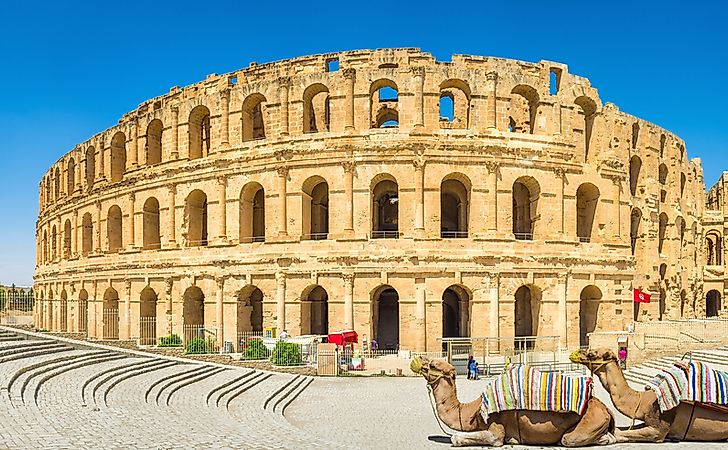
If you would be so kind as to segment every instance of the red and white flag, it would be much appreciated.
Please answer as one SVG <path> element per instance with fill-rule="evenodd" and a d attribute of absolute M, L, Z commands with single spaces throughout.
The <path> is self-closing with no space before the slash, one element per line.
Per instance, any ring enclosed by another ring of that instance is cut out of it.
<path fill-rule="evenodd" d="M 634 289 L 634 302 L 641 303 L 650 303 L 650 301 L 651 295 L 642 291 L 639 289 Z"/>

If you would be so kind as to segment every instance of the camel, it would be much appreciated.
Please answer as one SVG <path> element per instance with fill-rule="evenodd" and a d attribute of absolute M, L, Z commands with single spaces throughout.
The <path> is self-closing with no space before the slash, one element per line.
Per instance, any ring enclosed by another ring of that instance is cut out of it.
<path fill-rule="evenodd" d="M 490 414 L 486 423 L 481 414 L 482 394 L 472 402 L 462 404 L 457 397 L 454 367 L 445 361 L 418 356 L 412 359 L 410 367 L 413 372 L 424 376 L 432 392 L 436 403 L 436 412 L 442 422 L 456 432 L 451 438 L 452 445 L 457 447 L 473 445 L 501 446 L 505 444 L 554 445 L 559 443 L 568 447 L 611 444 L 616 441 L 612 433 L 614 427 L 613 416 L 605 404 L 595 397 L 589 399 L 585 412 L 581 416 L 572 412 L 559 412 L 524 410 L 513 410 Z"/>
<path fill-rule="evenodd" d="M 723 441 L 728 439 L 728 414 L 707 404 L 682 401 L 677 407 L 661 413 L 655 392 L 651 390 L 637 391 L 629 386 L 613 352 L 607 349 L 576 350 L 570 357 L 571 361 L 585 365 L 595 374 L 608 392 L 615 407 L 623 414 L 635 420 L 644 421 L 643 425 L 625 430 L 615 429 L 616 442 L 661 442 L 666 439 L 680 441 Z"/>

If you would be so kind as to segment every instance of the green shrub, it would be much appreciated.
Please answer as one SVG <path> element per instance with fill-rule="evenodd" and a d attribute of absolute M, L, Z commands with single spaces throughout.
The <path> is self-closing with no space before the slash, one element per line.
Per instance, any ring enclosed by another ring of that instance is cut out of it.
<path fill-rule="evenodd" d="M 252 339 L 247 341 L 247 346 L 245 350 L 243 355 L 243 359 L 250 360 L 254 360 L 265 359 L 270 356 L 270 352 L 265 346 L 261 339 Z"/>
<path fill-rule="evenodd" d="M 172 334 L 168 336 L 163 336 L 159 338 L 159 347 L 178 347 L 182 346 L 182 340 L 180 336 L 176 334 Z"/>
<path fill-rule="evenodd" d="M 273 350 L 271 358 L 272 364 L 279 366 L 285 366 L 300 365 L 302 362 L 302 358 L 300 345 L 279 340 Z"/>
<path fill-rule="evenodd" d="M 200 354 L 207 353 L 212 349 L 210 343 L 203 338 L 197 337 L 191 339 L 186 346 L 186 353 L 191 354 Z"/>

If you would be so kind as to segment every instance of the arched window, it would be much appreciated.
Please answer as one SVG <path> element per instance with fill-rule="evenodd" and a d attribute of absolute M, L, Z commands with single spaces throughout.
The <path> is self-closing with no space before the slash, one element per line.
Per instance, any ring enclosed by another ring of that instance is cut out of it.
<path fill-rule="evenodd" d="M 158 298 L 157 294 L 151 287 L 147 286 L 140 292 L 139 319 L 139 345 L 156 345 L 156 330 L 157 302 Z"/>
<path fill-rule="evenodd" d="M 209 154 L 211 143 L 210 135 L 211 131 L 210 122 L 210 111 L 205 105 L 198 105 L 190 111 L 189 122 L 189 159 L 198 159 Z"/>
<path fill-rule="evenodd" d="M 92 217 L 90 213 L 85 213 L 82 219 L 82 256 L 88 256 L 93 250 L 93 224 Z"/>
<path fill-rule="evenodd" d="M 590 242 L 594 226 L 596 211 L 600 194 L 598 188 L 594 185 L 590 183 L 583 183 L 577 190 L 576 196 L 577 210 L 576 224 L 577 234 L 580 242 Z"/>
<path fill-rule="evenodd" d="M 53 225 L 51 235 L 51 252 L 52 260 L 54 261 L 56 260 L 58 255 L 57 250 L 57 245 L 58 239 L 57 230 L 55 225 Z"/>
<path fill-rule="evenodd" d="M 640 127 L 638 122 L 634 122 L 632 126 L 632 149 L 636 149 L 638 144 Z"/>
<path fill-rule="evenodd" d="M 237 330 L 239 347 L 245 344 L 246 335 L 259 333 L 263 331 L 263 294 L 260 289 L 253 285 L 249 285 L 237 292 Z"/>
<path fill-rule="evenodd" d="M 602 295 L 600 289 L 595 286 L 591 285 L 586 287 L 582 290 L 580 295 L 579 318 L 580 346 L 583 348 L 589 345 L 588 334 L 594 332 L 597 328 L 599 321 L 599 312 Z"/>
<path fill-rule="evenodd" d="M 391 80 L 385 79 L 381 79 L 372 83 L 370 87 L 370 94 L 371 128 L 395 128 L 399 126 L 398 103 L 398 89 L 396 84 Z"/>
<path fill-rule="evenodd" d="M 162 160 L 162 143 L 163 125 L 160 119 L 154 119 L 148 125 L 146 133 L 146 165 L 160 164 Z"/>
<path fill-rule="evenodd" d="M 534 178 L 526 176 L 518 178 L 514 183 L 512 189 L 512 209 L 513 233 L 515 238 L 521 240 L 533 240 L 535 232 L 535 223 L 538 212 L 538 202 L 540 194 L 540 187 L 538 183 Z"/>
<path fill-rule="evenodd" d="M 658 172 L 658 179 L 660 186 L 660 201 L 664 203 L 666 201 L 666 197 L 667 193 L 666 187 L 668 172 L 668 167 L 663 163 L 659 165 Z"/>
<path fill-rule="evenodd" d="M 631 212 L 630 229 L 631 247 L 632 251 L 632 255 L 634 255 L 636 250 L 637 242 L 640 236 L 640 228 L 642 216 L 642 211 L 638 208 L 633 208 Z"/>
<path fill-rule="evenodd" d="M 580 127 L 574 130 L 576 135 L 583 133 L 583 139 L 576 142 L 581 147 L 583 141 L 584 160 L 588 161 L 590 149 L 590 143 L 594 119 L 596 112 L 597 104 L 590 98 L 585 96 L 581 96 L 575 99 L 574 103 L 580 107 L 576 109 L 579 117 L 576 124 Z"/>
<path fill-rule="evenodd" d="M 262 186 L 256 182 L 250 182 L 245 185 L 241 191 L 239 202 L 239 239 L 241 243 L 260 242 L 265 242 L 265 192 Z"/>
<path fill-rule="evenodd" d="M 660 158 L 663 158 L 664 156 L 664 151 L 666 142 L 666 138 L 665 134 L 661 134 L 660 140 L 660 144 L 659 153 Z"/>
<path fill-rule="evenodd" d="M 441 238 L 468 238 L 470 180 L 461 175 L 465 183 L 456 178 L 447 177 L 442 181 L 440 191 L 440 203 Z"/>
<path fill-rule="evenodd" d="M 72 241 L 71 242 L 72 236 L 72 229 L 71 222 L 68 218 L 64 224 L 63 247 L 63 258 L 68 259 L 71 257 Z"/>
<path fill-rule="evenodd" d="M 266 126 L 265 116 L 266 106 L 267 99 L 261 93 L 254 93 L 245 98 L 242 105 L 242 131 L 243 141 L 248 141 L 266 138 L 265 128 Z"/>
<path fill-rule="evenodd" d="M 123 247 L 122 216 L 122 212 L 119 206 L 115 205 L 108 210 L 107 219 L 107 232 L 108 248 L 109 252 L 119 252 Z"/>
<path fill-rule="evenodd" d="M 199 190 L 193 190 L 187 197 L 185 201 L 186 242 L 188 247 L 201 246 L 208 246 L 208 212 L 207 197 L 205 193 Z"/>
<path fill-rule="evenodd" d="M 303 94 L 303 129 L 304 133 L 312 133 L 329 131 L 330 119 L 330 101 L 328 88 L 324 84 L 317 83 L 306 88 Z"/>
<path fill-rule="evenodd" d="M 470 110 L 470 96 L 471 94 L 469 86 L 463 81 L 455 79 L 451 79 L 441 83 L 440 88 L 439 123 L 441 128 L 461 129 L 465 129 L 469 127 Z"/>
<path fill-rule="evenodd" d="M 535 340 L 530 337 L 538 336 L 538 329 L 540 313 L 541 299 L 541 291 L 534 286 L 524 285 L 519 287 L 515 293 L 514 316 L 514 330 L 516 339 L 515 344 L 517 349 L 528 349 L 533 348 Z"/>
<path fill-rule="evenodd" d="M 683 198 L 686 184 L 686 176 L 683 172 L 681 175 L 680 182 L 680 194 L 681 198 Z"/>
<path fill-rule="evenodd" d="M 706 295 L 706 317 L 715 317 L 719 316 L 719 312 L 721 309 L 721 293 L 717 290 L 710 290 Z"/>
<path fill-rule="evenodd" d="M 159 203 L 157 199 L 151 196 L 144 204 L 143 209 L 143 249 L 157 249 L 161 248 L 160 233 L 160 222 Z"/>
<path fill-rule="evenodd" d="M 76 165 L 75 161 L 72 157 L 68 162 L 67 169 L 67 186 L 66 191 L 69 196 L 75 191 L 75 179 Z"/>
<path fill-rule="evenodd" d="M 397 291 L 390 286 L 385 285 L 376 289 L 372 296 L 373 303 L 372 326 L 372 334 L 377 342 L 380 350 L 398 350 L 400 334 L 399 323 L 400 314 L 399 307 L 399 297 Z"/>
<path fill-rule="evenodd" d="M 60 169 L 56 166 L 54 173 L 54 198 L 56 201 L 60 198 L 61 174 Z"/>
<path fill-rule="evenodd" d="M 706 251 L 707 265 L 722 265 L 722 238 L 716 231 L 711 231 L 706 234 L 705 240 L 706 246 Z"/>
<path fill-rule="evenodd" d="M 509 117 L 509 122 L 512 122 L 511 131 L 516 132 L 533 134 L 536 127 L 536 120 L 538 112 L 539 98 L 537 91 L 533 88 L 527 85 L 517 85 L 511 92 L 511 99 Z"/>
<path fill-rule="evenodd" d="M 388 175 L 384 175 L 382 180 L 376 183 L 372 188 L 372 239 L 385 238 L 399 238 L 399 233 L 398 229 L 399 209 L 398 184 L 394 178 Z"/>
<path fill-rule="evenodd" d="M 683 288 L 680 293 L 680 318 L 684 317 L 687 312 L 684 307 L 687 305 L 687 293 Z"/>
<path fill-rule="evenodd" d="M 62 289 L 60 296 L 60 302 L 59 307 L 60 311 L 59 318 L 59 330 L 62 332 L 66 332 L 68 329 L 68 298 L 67 293 L 65 289 Z"/>
<path fill-rule="evenodd" d="M 660 214 L 659 219 L 658 242 L 658 253 L 662 254 L 663 252 L 664 243 L 666 235 L 666 231 L 668 220 L 667 216 L 664 212 Z"/>
<path fill-rule="evenodd" d="M 86 176 L 86 183 L 89 190 L 91 190 L 95 181 L 95 151 L 94 147 L 89 147 L 86 152 L 85 172 Z"/>
<path fill-rule="evenodd" d="M 442 301 L 442 337 L 468 337 L 470 334 L 470 319 L 469 315 L 470 303 L 470 294 L 462 286 L 454 285 L 449 287 L 443 292 Z"/>
<path fill-rule="evenodd" d="M 183 295 L 183 339 L 185 345 L 193 339 L 198 338 L 206 339 L 204 326 L 205 322 L 204 305 L 205 296 L 200 288 L 195 286 L 188 287 Z"/>
<path fill-rule="evenodd" d="M 45 229 L 43 232 L 42 250 L 43 254 L 43 262 L 44 264 L 48 262 L 49 258 L 48 245 L 48 237 L 47 232 Z"/>
<path fill-rule="evenodd" d="M 303 185 L 302 192 L 302 239 L 320 240 L 327 239 L 329 227 L 329 193 L 327 181 L 317 175 L 306 180 Z"/>
<path fill-rule="evenodd" d="M 678 239 L 678 256 L 680 256 L 680 253 L 683 248 L 685 235 L 686 226 L 685 221 L 682 217 L 677 217 L 675 221 L 676 231 L 676 236 Z"/>
<path fill-rule="evenodd" d="M 119 314 L 118 305 L 119 299 L 118 292 L 112 287 L 110 287 L 104 292 L 102 314 L 103 318 L 103 339 L 119 339 Z"/>
<path fill-rule="evenodd" d="M 113 137 L 111 143 L 111 182 L 118 182 L 122 180 L 126 170 L 126 138 L 123 132 L 117 132 Z"/>
<path fill-rule="evenodd" d="M 86 333 L 88 326 L 88 292 L 84 289 L 79 290 L 78 315 L 78 331 L 81 333 Z"/>
<path fill-rule="evenodd" d="M 636 154 L 630 158 L 630 174 L 629 172 L 630 180 L 630 191 L 632 196 L 635 196 L 638 185 L 641 168 L 642 163 L 640 158 Z"/>
<path fill-rule="evenodd" d="M 326 335 L 329 331 L 329 326 L 328 295 L 325 289 L 318 285 L 314 285 L 305 289 L 301 296 L 301 334 L 306 335 L 310 334 L 317 335 Z"/>

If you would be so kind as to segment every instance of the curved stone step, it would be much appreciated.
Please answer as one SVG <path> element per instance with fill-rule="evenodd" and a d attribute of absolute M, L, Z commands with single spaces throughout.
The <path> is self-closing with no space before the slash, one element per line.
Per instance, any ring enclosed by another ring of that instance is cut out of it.
<path fill-rule="evenodd" d="M 225 408 L 228 412 L 230 409 L 230 403 L 235 399 L 244 393 L 256 386 L 272 377 L 273 375 L 272 373 L 264 374 L 261 371 L 260 375 L 256 375 L 254 378 L 250 379 L 248 383 L 243 387 L 234 391 L 228 398 L 225 402 Z"/>
<path fill-rule="evenodd" d="M 280 414 L 285 417 L 285 412 L 286 408 L 296 400 L 314 381 L 314 377 L 308 377 L 301 387 L 292 394 L 282 406 L 280 410 Z"/>
<path fill-rule="evenodd" d="M 199 365 L 189 370 L 172 374 L 159 379 L 153 383 L 149 386 L 145 395 L 145 401 L 149 403 L 149 396 L 153 390 L 157 387 L 161 385 L 162 386 L 159 391 L 155 399 L 155 403 L 159 404 L 159 397 L 163 389 L 167 386 L 173 384 L 179 378 L 183 378 L 195 375 L 205 370 L 207 366 L 203 365 Z"/>
<path fill-rule="evenodd" d="M 218 367 L 206 373 L 180 383 L 175 386 L 171 388 L 167 395 L 165 403 L 166 407 L 170 405 L 170 401 L 173 395 L 182 388 L 201 381 L 223 372 L 227 371 L 229 369 Z"/>
<path fill-rule="evenodd" d="M 109 353 L 104 351 L 90 353 L 83 353 L 72 355 L 66 355 L 66 357 L 58 358 L 38 364 L 34 364 L 30 370 L 25 372 L 27 375 L 20 386 L 19 393 L 19 398 L 24 399 L 26 389 L 32 380 L 37 377 L 41 376 L 60 367 L 75 363 L 82 360 Z"/>
<path fill-rule="evenodd" d="M 41 350 L 48 350 L 56 348 L 62 348 L 66 347 L 71 348 L 63 344 L 61 344 L 51 341 L 47 342 L 49 343 L 44 343 L 6 350 L 4 349 L 0 349 L 0 361 L 10 361 L 15 359 L 4 359 L 7 358 L 11 358 L 14 356 L 18 356 L 25 353 L 30 352 Z"/>
<path fill-rule="evenodd" d="M 82 406 L 85 406 L 86 402 L 86 390 L 89 385 L 94 381 L 106 375 L 118 372 L 122 372 L 133 367 L 138 365 L 147 363 L 146 359 L 140 361 L 136 361 L 118 366 L 115 366 L 105 370 L 98 372 L 87 379 L 83 384 L 81 388 Z"/>
<path fill-rule="evenodd" d="M 111 390 L 122 382 L 138 376 L 159 370 L 174 366 L 180 363 L 174 361 L 158 360 L 154 363 L 142 368 L 138 368 L 134 371 L 125 373 L 120 377 L 113 381 L 103 393 L 103 401 L 105 406 L 108 407 L 108 396 Z"/>
<path fill-rule="evenodd" d="M 108 382 L 118 377 L 123 377 L 127 371 L 114 370 L 116 371 L 105 371 L 104 375 L 107 375 L 97 382 L 91 390 L 91 399 L 96 405 L 96 398 L 98 390 Z M 156 364 L 157 359 L 153 359 L 145 359 L 133 365 L 131 371 L 136 372 L 136 370 L 143 369 L 147 368 L 148 366 Z"/>
<path fill-rule="evenodd" d="M 301 375 L 296 375 L 285 383 L 271 394 L 268 396 L 263 405 L 263 410 L 268 409 L 268 405 L 282 392 L 302 377 Z"/>
<path fill-rule="evenodd" d="M 305 377 L 301 377 L 300 380 L 295 383 L 291 383 L 291 387 L 285 390 L 279 395 L 277 399 L 272 405 L 271 409 L 274 413 L 277 412 L 277 407 L 285 400 L 295 391 L 303 385 L 307 381 Z"/>
<path fill-rule="evenodd" d="M 206 397 L 206 405 L 210 405 L 210 400 L 216 393 L 244 380 L 255 372 L 255 370 L 250 370 L 242 375 L 218 386 L 213 389 L 209 391 Z M 219 404 L 219 396 L 216 401 L 216 405 Z"/>
<path fill-rule="evenodd" d="M 203 368 L 196 373 L 191 375 L 177 378 L 167 382 L 160 388 L 155 399 L 156 404 L 161 406 L 160 404 L 160 400 L 167 389 L 174 389 L 177 385 L 181 383 L 185 383 L 189 381 L 195 382 L 201 377 L 203 379 L 211 373 L 217 373 L 218 368 L 207 366 L 203 366 Z M 164 405 L 168 406 L 168 402 Z M 167 393 L 167 398 L 169 395 Z"/>
<path fill-rule="evenodd" d="M 75 354 L 71 355 L 66 355 L 22 367 L 16 371 L 14 373 L 10 378 L 5 388 L 8 392 L 10 394 L 12 387 L 19 378 L 24 374 L 28 372 L 44 366 L 60 362 L 71 360 L 76 358 L 80 355 Z"/>

